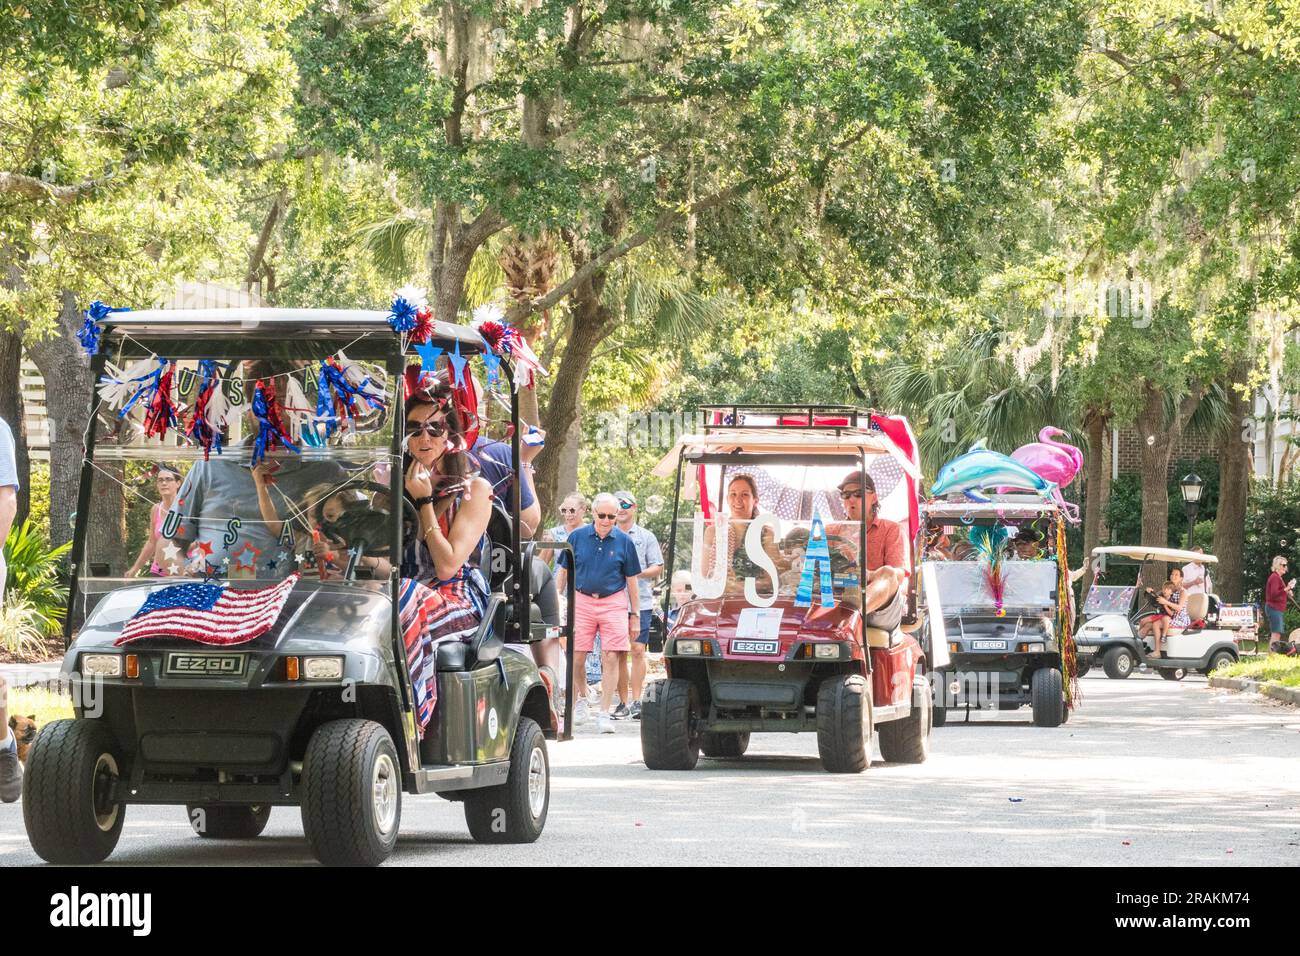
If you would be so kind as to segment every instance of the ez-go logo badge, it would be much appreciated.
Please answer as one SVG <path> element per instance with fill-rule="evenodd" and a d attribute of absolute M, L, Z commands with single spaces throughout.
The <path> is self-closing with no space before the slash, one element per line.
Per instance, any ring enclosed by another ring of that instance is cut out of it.
<path fill-rule="evenodd" d="M 245 668 L 246 654 L 195 654 L 173 653 L 168 658 L 165 673 L 169 675 L 194 676 L 242 676 Z"/>

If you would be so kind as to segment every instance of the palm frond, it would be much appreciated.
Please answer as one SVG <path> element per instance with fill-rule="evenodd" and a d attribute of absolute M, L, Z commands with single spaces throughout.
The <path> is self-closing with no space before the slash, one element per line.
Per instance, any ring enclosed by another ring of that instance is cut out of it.
<path fill-rule="evenodd" d="M 387 278 L 400 282 L 424 271 L 424 259 L 429 250 L 431 224 L 428 219 L 401 213 L 392 218 L 359 226 L 355 233 L 357 240 L 369 253 L 375 266 Z"/>

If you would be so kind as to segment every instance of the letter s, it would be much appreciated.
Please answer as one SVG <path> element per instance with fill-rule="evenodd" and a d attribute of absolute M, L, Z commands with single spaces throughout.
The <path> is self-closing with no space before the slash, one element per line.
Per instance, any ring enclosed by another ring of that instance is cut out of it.
<path fill-rule="evenodd" d="M 774 537 L 778 530 L 778 521 L 775 515 L 768 513 L 763 513 L 751 520 L 744 542 L 747 556 L 757 567 L 768 575 L 770 580 L 770 597 L 760 597 L 756 585 L 756 578 L 750 575 L 745 578 L 744 591 L 747 602 L 752 606 L 769 607 L 776 602 L 778 587 L 778 572 L 775 563 L 762 546 L 762 537 L 765 529 L 771 528 Z"/>

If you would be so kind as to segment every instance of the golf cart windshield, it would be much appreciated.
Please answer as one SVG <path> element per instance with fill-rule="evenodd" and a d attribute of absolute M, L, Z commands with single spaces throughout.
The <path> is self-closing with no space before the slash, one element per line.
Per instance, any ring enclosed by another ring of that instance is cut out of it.
<path fill-rule="evenodd" d="M 808 464 L 752 463 L 738 455 L 731 461 L 688 468 L 675 531 L 674 567 L 691 570 L 693 591 L 698 597 L 743 597 L 750 591 L 757 600 L 749 603 L 766 604 L 772 598 L 774 577 L 776 598 L 795 599 L 807 564 L 825 546 L 835 597 L 852 597 L 862 582 L 861 523 L 850 516 L 838 484 L 855 469 L 851 460 Z M 883 479 L 873 478 L 882 497 L 881 517 L 890 518 L 894 510 L 906 522 L 906 508 L 885 510 L 893 497 L 894 485 L 882 486 Z M 814 593 L 820 593 L 821 563 L 811 581 Z"/>
<path fill-rule="evenodd" d="M 1133 604 L 1133 600 L 1137 590 L 1135 586 L 1117 585 L 1102 585 L 1094 584 L 1090 589 L 1083 607 L 1083 614 L 1087 617 L 1114 613 L 1127 616 Z"/>
<path fill-rule="evenodd" d="M 1052 561 L 1005 561 L 1002 566 L 1002 599 L 1000 607 L 1007 611 L 1040 611 L 1054 609 L 1057 601 L 1058 569 Z M 985 567 L 977 561 L 947 561 L 932 563 L 938 586 L 942 592 L 945 611 L 951 613 L 988 611 L 994 614 L 999 606 L 989 585 Z"/>
<path fill-rule="evenodd" d="M 254 344 L 237 338 L 137 342 L 131 335 L 106 335 L 107 366 L 96 392 L 97 435 L 89 452 L 89 505 L 78 585 L 81 617 L 108 592 L 146 580 L 160 584 L 189 580 L 274 583 L 298 571 L 301 588 L 325 585 L 383 590 L 388 582 L 387 566 L 399 528 L 392 509 L 394 380 L 385 361 L 395 339 L 377 334 L 372 341 L 295 338 Z M 150 383 L 169 374 L 173 380 L 177 421 L 149 435 L 158 407 Z M 224 404 L 225 437 L 205 447 L 192 423 L 196 408 L 218 418 Z M 284 429 L 277 442 L 266 440 L 277 420 Z"/>

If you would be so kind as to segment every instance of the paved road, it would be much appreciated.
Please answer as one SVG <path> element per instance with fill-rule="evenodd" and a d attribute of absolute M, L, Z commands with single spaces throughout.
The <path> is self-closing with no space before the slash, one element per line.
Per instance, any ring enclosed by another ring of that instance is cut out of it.
<path fill-rule="evenodd" d="M 876 764 L 863 775 L 834 776 L 820 770 L 813 736 L 755 736 L 750 755 L 739 761 L 703 760 L 691 773 L 648 772 L 640 762 L 638 724 L 623 721 L 614 736 L 596 736 L 589 726 L 576 741 L 552 747 L 554 774 L 550 817 L 543 839 L 529 847 L 478 847 L 469 840 L 459 807 L 435 797 L 405 798 L 401 839 L 391 864 L 714 864 L 851 863 L 912 864 L 1299 865 L 1300 856 L 1300 711 L 1263 698 L 1209 689 L 1199 676 L 1178 684 L 1142 674 L 1122 682 L 1091 675 L 1083 681 L 1085 703 L 1063 729 L 1032 728 L 1027 711 L 987 715 L 934 731 L 932 759 L 920 766 Z M 296 808 L 276 808 L 264 837 L 224 846 L 192 836 L 180 808 L 131 808 L 113 862 L 202 865 L 310 863 Z M 38 862 L 24 836 L 19 805 L 0 805 L 0 866 Z"/>

